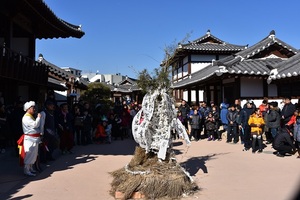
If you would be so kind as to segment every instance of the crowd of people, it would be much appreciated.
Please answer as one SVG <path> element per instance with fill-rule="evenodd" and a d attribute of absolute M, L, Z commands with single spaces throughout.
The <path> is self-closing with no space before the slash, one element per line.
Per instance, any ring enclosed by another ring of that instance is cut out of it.
<path fill-rule="evenodd" d="M 291 101 L 291 97 L 285 97 L 280 105 L 279 105 L 277 101 L 269 101 L 266 97 L 258 107 L 252 100 L 247 100 L 245 104 L 241 106 L 241 99 L 236 99 L 231 105 L 225 100 L 218 105 L 211 101 L 209 106 L 206 101 L 202 101 L 197 105 L 189 106 L 185 100 L 182 100 L 181 105 L 177 108 L 178 112 L 177 118 L 182 122 L 189 134 L 190 139 L 193 140 L 198 141 L 202 139 L 207 139 L 207 141 L 220 141 L 225 137 L 227 143 L 232 143 L 236 144 L 240 142 L 243 146 L 243 151 L 247 151 L 251 149 L 253 153 L 261 153 L 266 145 L 271 145 L 274 150 L 274 154 L 279 157 L 283 157 L 289 154 L 295 154 L 298 150 L 298 154 L 297 158 L 300 158 L 300 152 L 299 148 L 300 140 L 300 100 L 294 104 Z"/>
<path fill-rule="evenodd" d="M 72 105 L 65 103 L 58 104 L 53 94 L 49 94 L 42 106 L 33 101 L 24 102 L 18 101 L 14 107 L 10 110 L 5 109 L 5 105 L 0 102 L 0 153 L 4 153 L 7 148 L 13 146 L 16 154 L 20 159 L 20 165 L 24 167 L 24 174 L 30 176 L 35 176 L 36 172 L 40 170 L 40 163 L 46 163 L 54 160 L 53 152 L 58 149 L 62 155 L 67 154 L 72 154 L 72 148 L 76 145 L 103 144 L 110 144 L 115 140 L 128 138 L 133 139 L 131 131 L 131 123 L 133 118 L 138 111 L 140 107 L 136 102 L 128 103 L 126 100 L 121 103 L 117 103 L 108 110 L 105 111 L 100 104 L 93 108 L 90 106 L 89 102 L 80 101 Z"/>
<path fill-rule="evenodd" d="M 139 110 L 141 105 L 139 105 L 135 102 L 129 103 L 126 101 L 122 102 L 118 102 L 106 113 L 100 104 L 91 109 L 90 103 L 81 101 L 71 106 L 66 103 L 58 105 L 53 95 L 49 95 L 43 105 L 41 110 L 37 110 L 35 102 L 31 101 L 24 103 L 18 100 L 13 108 L 8 113 L 3 105 L 0 101 L 0 152 L 4 152 L 7 145 L 15 146 L 16 155 L 20 157 L 20 163 L 24 168 L 24 173 L 30 176 L 34 176 L 36 171 L 40 170 L 39 163 L 44 163 L 54 160 L 53 156 L 53 152 L 58 149 L 63 154 L 71 154 L 74 145 L 104 144 L 110 144 L 115 140 L 129 138 L 133 139 L 131 128 L 132 120 Z M 248 100 L 243 106 L 238 98 L 233 104 L 229 104 L 225 100 L 218 105 L 211 101 L 209 103 L 202 101 L 197 105 L 189 106 L 187 102 L 182 100 L 181 104 L 177 109 L 177 116 L 184 126 L 185 126 L 191 140 L 199 141 L 205 139 L 208 141 L 220 141 L 225 138 L 227 143 L 232 143 L 236 144 L 240 142 L 243 146 L 243 151 L 247 151 L 251 149 L 253 153 L 261 153 L 266 145 L 272 145 L 275 154 L 279 157 L 283 157 L 289 154 L 294 154 L 298 150 L 298 158 L 300 158 L 299 143 L 300 145 L 300 122 L 299 103 L 293 104 L 290 97 L 286 97 L 283 104 L 279 106 L 276 101 L 269 102 L 266 98 L 258 107 L 253 101 Z M 177 139 L 179 135 L 172 131 L 173 138 Z"/>

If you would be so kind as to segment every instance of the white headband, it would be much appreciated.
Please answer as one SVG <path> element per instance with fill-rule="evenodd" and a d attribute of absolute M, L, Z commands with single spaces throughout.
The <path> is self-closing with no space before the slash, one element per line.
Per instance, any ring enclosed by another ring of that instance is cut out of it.
<path fill-rule="evenodd" d="M 28 101 L 30 102 L 26 102 L 24 105 L 24 111 L 26 112 L 30 107 L 35 106 L 35 102 L 33 101 Z"/>

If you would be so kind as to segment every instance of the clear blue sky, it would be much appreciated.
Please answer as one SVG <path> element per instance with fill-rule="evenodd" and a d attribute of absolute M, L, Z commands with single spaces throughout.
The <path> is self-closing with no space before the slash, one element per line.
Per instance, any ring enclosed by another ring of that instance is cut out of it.
<path fill-rule="evenodd" d="M 136 79 L 138 72 L 146 68 L 151 72 L 158 67 L 164 56 L 164 48 L 180 41 L 190 34 L 189 41 L 194 40 L 204 35 L 208 29 L 217 37 L 229 43 L 243 45 L 252 45 L 268 35 L 274 29 L 277 37 L 300 50 L 300 16 L 299 12 L 300 0 L 281 1 L 277 0 L 213 0 L 209 1 L 197 0 L 124 0 L 44 0 L 58 17 L 70 23 L 77 25 L 81 24 L 85 34 L 81 39 L 71 38 L 46 39 L 36 41 L 36 55 L 42 53 L 47 60 L 60 67 L 70 67 L 81 69 L 84 73 L 97 71 L 102 74 L 111 74 L 120 73 Z"/>

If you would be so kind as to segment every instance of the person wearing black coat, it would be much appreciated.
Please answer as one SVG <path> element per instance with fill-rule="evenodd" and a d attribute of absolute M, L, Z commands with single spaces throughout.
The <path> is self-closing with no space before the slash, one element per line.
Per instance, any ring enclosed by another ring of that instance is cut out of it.
<path fill-rule="evenodd" d="M 183 124 L 186 128 L 187 130 L 188 128 L 188 116 L 190 112 L 190 107 L 186 102 L 185 100 L 182 100 L 182 102 L 180 106 L 179 105 L 178 109 L 182 114 L 183 120 Z"/>
<path fill-rule="evenodd" d="M 276 136 L 280 128 L 280 123 L 281 119 L 280 110 L 278 107 L 278 103 L 276 102 L 270 102 L 269 105 L 269 110 L 266 115 L 267 115 L 267 121 L 268 127 L 270 130 L 272 137 L 271 141 L 269 142 L 272 142 Z"/>
<path fill-rule="evenodd" d="M 241 115 L 241 125 L 244 131 L 244 147 L 243 151 L 248 151 L 251 147 L 252 146 L 251 139 L 251 128 L 248 123 L 249 118 L 254 112 L 256 107 L 254 103 L 251 101 L 247 101 L 247 102 L 244 106 L 244 107 L 240 113 Z"/>
<path fill-rule="evenodd" d="M 294 104 L 292 104 L 291 99 L 291 97 L 286 97 L 284 100 L 284 105 L 281 112 L 281 116 L 282 118 L 281 123 L 281 127 L 284 127 L 289 121 L 292 116 L 293 116 L 294 112 L 296 109 Z"/>
<path fill-rule="evenodd" d="M 277 155 L 279 157 L 284 157 L 286 153 L 293 154 L 296 152 L 296 147 L 292 139 L 292 133 L 290 132 L 285 128 L 283 128 L 276 136 L 273 142 L 273 147 L 277 152 L 276 156 Z"/>
<path fill-rule="evenodd" d="M 229 108 L 228 112 L 226 117 L 227 117 L 228 122 L 227 139 L 227 143 L 231 142 L 233 138 L 233 142 L 236 143 L 238 142 L 238 138 L 237 129 L 238 125 L 237 121 L 238 111 L 237 113 L 235 105 L 231 105 Z"/>

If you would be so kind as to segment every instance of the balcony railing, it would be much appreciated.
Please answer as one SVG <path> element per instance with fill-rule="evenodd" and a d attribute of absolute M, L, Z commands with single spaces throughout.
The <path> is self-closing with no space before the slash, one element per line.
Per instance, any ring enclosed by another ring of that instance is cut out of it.
<path fill-rule="evenodd" d="M 37 62 L 32 59 L 14 51 L 4 46 L 1 48 L 0 55 L 0 77 L 17 80 L 19 81 L 26 82 L 34 84 L 42 85 L 46 85 L 47 83 L 48 77 L 47 73 L 48 69 L 48 66 L 44 64 Z"/>

